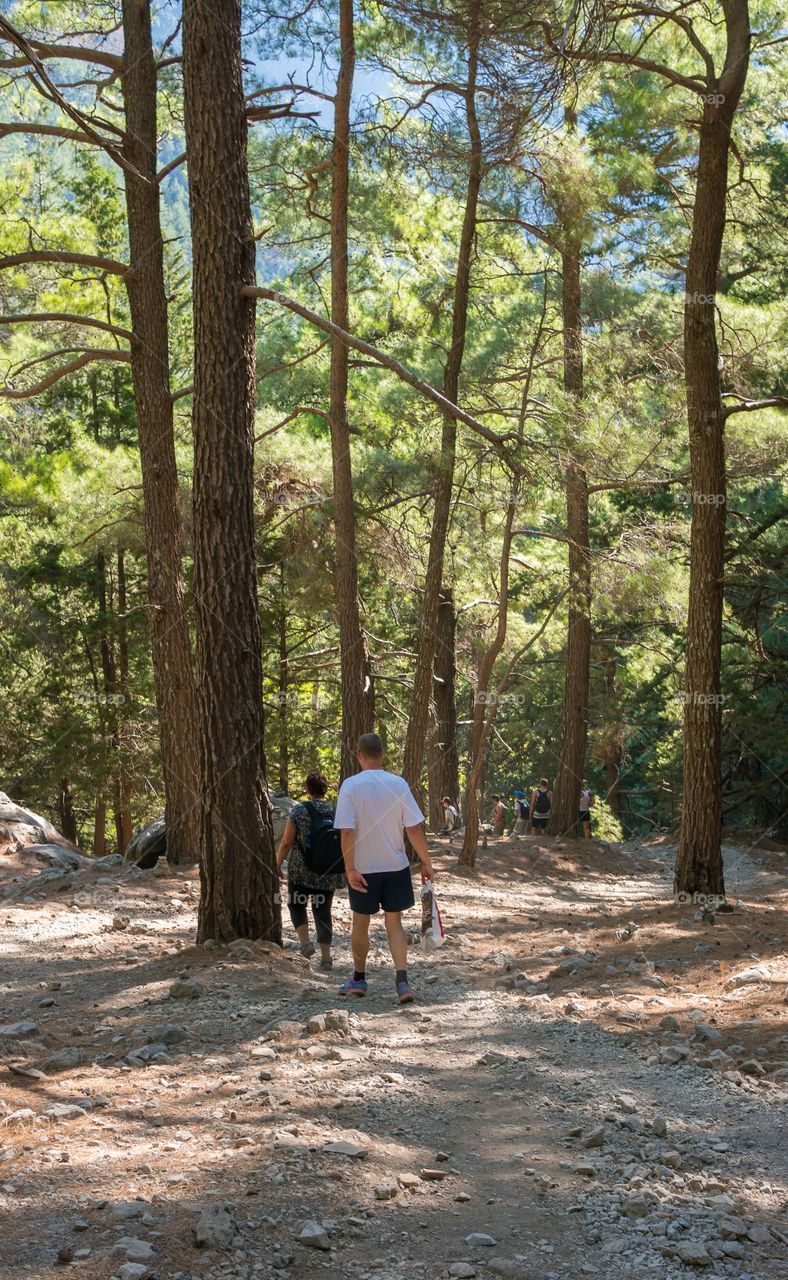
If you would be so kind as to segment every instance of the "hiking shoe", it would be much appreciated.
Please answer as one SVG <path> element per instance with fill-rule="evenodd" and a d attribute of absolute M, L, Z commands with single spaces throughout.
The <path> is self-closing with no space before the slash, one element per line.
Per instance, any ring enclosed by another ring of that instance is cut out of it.
<path fill-rule="evenodd" d="M 333 960 L 330 956 L 326 958 L 321 958 L 319 966 L 321 970 L 327 971 L 331 971 L 333 968 Z"/>
<path fill-rule="evenodd" d="M 365 996 L 367 993 L 367 983 L 364 979 L 357 980 L 352 976 L 338 988 L 338 995 L 346 995 Z"/>
<path fill-rule="evenodd" d="M 405 1004 L 413 1002 L 415 998 L 407 980 L 404 980 L 396 983 L 396 989 L 400 1004 Z"/>
<path fill-rule="evenodd" d="M 316 946 L 310 941 L 300 947 L 300 954 L 306 958 L 310 958 L 316 954 Z"/>

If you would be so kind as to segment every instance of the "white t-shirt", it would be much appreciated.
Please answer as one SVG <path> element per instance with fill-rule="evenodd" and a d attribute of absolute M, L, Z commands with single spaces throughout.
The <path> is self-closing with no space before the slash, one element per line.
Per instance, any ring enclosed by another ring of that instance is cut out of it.
<path fill-rule="evenodd" d="M 354 829 L 354 866 L 361 874 L 402 870 L 409 865 L 405 851 L 403 829 L 407 826 L 416 826 L 425 820 L 404 778 L 382 769 L 365 769 L 344 781 L 340 787 L 334 820 L 335 829 Z"/>

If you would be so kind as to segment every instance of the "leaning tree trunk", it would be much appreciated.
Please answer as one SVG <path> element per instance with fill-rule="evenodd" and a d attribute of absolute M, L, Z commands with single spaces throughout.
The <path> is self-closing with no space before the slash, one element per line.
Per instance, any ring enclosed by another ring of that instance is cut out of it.
<path fill-rule="evenodd" d="M 330 392 L 329 410 L 332 452 L 336 546 L 335 586 L 340 642 L 342 717 L 341 746 L 341 778 L 357 771 L 356 744 L 360 735 L 374 728 L 374 686 L 366 639 L 362 628 L 358 587 L 355 514 L 349 433 L 347 415 L 348 347 L 336 336 L 331 345 Z M 340 68 L 336 87 L 332 162 L 331 249 L 331 320 L 347 331 L 349 327 L 348 269 L 348 230 L 350 113 L 355 61 L 353 0 L 339 0 Z"/>
<path fill-rule="evenodd" d="M 550 828 L 553 835 L 576 832 L 579 820 L 579 803 L 587 742 L 591 641 L 590 598 L 591 590 L 591 561 L 589 543 L 588 487 L 585 469 L 574 460 L 567 467 L 566 482 L 567 535 L 569 546 L 569 608 L 566 665 L 560 748 Z M 564 386 L 576 406 L 583 394 L 580 245 L 569 236 L 562 253 L 562 291 L 564 366 Z"/>
<path fill-rule="evenodd" d="M 195 361 L 193 426 L 194 434 L 194 523 L 200 761 L 201 889 L 197 939 L 243 936 L 282 940 L 271 816 L 264 775 L 262 684 L 253 495 L 255 388 L 255 304 L 240 291 L 254 283 L 255 259 L 247 165 L 247 130 L 242 79 L 240 0 L 183 0 L 183 59 L 186 143 L 189 159 Z"/>
<path fill-rule="evenodd" d="M 724 7 L 727 32 L 726 63 L 718 85 L 707 95 L 703 106 L 691 240 L 687 265 L 684 316 L 684 349 L 692 493 L 689 596 L 684 701 L 684 766 L 682 818 L 674 884 L 676 894 L 724 896 L 724 879 L 721 846 L 721 648 L 726 511 L 726 478 L 723 407 L 719 380 L 715 296 L 725 222 L 731 128 L 747 75 L 750 33 L 747 0 L 729 0 Z"/>
<path fill-rule="evenodd" d="M 124 168 L 131 271 L 126 279 L 134 337 L 131 355 L 143 489 L 151 645 L 164 787 L 168 861 L 179 863 L 194 862 L 198 855 L 196 701 L 182 567 L 182 533 L 174 434 L 173 403 L 170 391 L 168 323 L 157 171 L 157 74 L 151 39 L 150 0 L 122 0 L 125 53 L 122 77 L 126 122 L 125 156 L 140 176 Z"/>
<path fill-rule="evenodd" d="M 449 524 L 456 452 L 456 420 L 444 415 L 440 454 L 435 485 L 435 499 L 413 684 L 403 758 L 403 774 L 418 802 L 424 807 L 422 772 L 427 733 L 446 542 Z M 464 215 L 460 239 L 454 289 L 451 342 L 444 371 L 443 394 L 456 405 L 466 337 L 471 268 L 476 231 L 478 202 L 482 173 L 482 142 L 476 109 L 476 87 L 478 70 L 479 2 L 474 0 L 470 6 L 468 33 L 468 76 L 464 96 L 470 151 Z"/>

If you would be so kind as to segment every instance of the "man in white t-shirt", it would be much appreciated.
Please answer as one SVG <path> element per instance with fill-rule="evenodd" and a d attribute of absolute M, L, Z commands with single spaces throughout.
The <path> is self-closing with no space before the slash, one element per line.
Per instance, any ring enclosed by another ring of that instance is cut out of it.
<path fill-rule="evenodd" d="M 382 907 L 391 952 L 396 972 L 396 988 L 400 1003 L 411 1003 L 413 999 L 407 976 L 407 938 L 401 922 L 401 912 L 414 905 L 412 878 L 403 836 L 404 830 L 421 863 L 422 880 L 435 879 L 423 827 L 424 817 L 404 779 L 383 769 L 383 743 L 376 733 L 365 733 L 360 738 L 356 750 L 362 772 L 345 779 L 340 788 L 334 820 L 334 827 L 341 831 L 341 841 L 353 921 L 351 941 L 355 973 L 338 989 L 341 995 L 365 996 L 367 989 L 365 967 L 369 946 L 369 921 Z"/>

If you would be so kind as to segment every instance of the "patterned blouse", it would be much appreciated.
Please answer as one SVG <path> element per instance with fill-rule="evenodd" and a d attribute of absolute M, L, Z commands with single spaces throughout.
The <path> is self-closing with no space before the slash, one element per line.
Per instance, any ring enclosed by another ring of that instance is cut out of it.
<path fill-rule="evenodd" d="M 311 825 L 309 812 L 304 803 L 297 803 L 292 809 L 289 816 L 296 828 L 296 837 L 288 858 L 288 885 L 293 886 L 308 887 L 326 891 L 340 889 L 346 885 L 344 875 L 318 875 L 307 867 L 303 855 L 303 851 L 311 833 Z M 316 799 L 309 802 L 315 805 L 319 814 L 326 814 L 333 819 L 335 810 L 333 805 L 322 799 Z"/>

